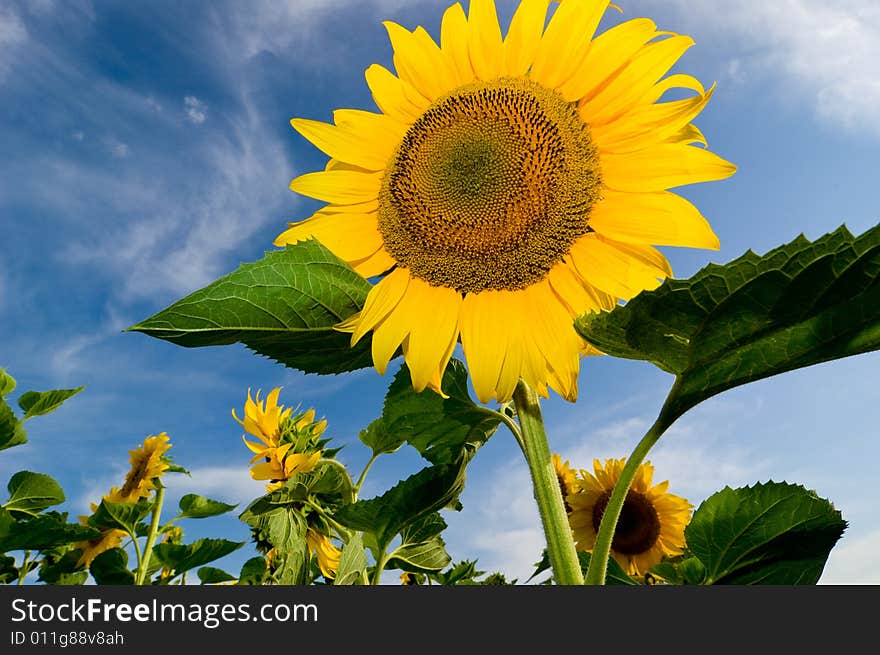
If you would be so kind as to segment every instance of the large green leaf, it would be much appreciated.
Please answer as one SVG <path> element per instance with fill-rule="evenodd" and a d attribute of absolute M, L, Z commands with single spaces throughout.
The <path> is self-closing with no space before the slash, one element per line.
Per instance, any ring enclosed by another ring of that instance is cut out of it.
<path fill-rule="evenodd" d="M 98 554 L 89 565 L 89 570 L 97 585 L 134 585 L 136 576 L 128 569 L 128 555 L 122 548 L 113 548 Z"/>
<path fill-rule="evenodd" d="M 374 443 L 381 443 L 386 453 L 399 438 L 417 449 L 432 464 L 449 464 L 458 460 L 464 450 L 472 454 L 494 434 L 500 422 L 497 413 L 474 403 L 469 396 L 467 369 L 461 361 L 452 358 L 447 367 L 442 383 L 442 390 L 449 397 L 445 398 L 429 389 L 417 394 L 413 389 L 408 368 L 404 365 L 395 377 L 385 398 L 382 416 L 367 429 L 383 436 L 373 436 Z"/>
<path fill-rule="evenodd" d="M 197 573 L 198 577 L 202 584 L 219 584 L 237 580 L 234 576 L 216 567 L 205 566 L 198 569 Z"/>
<path fill-rule="evenodd" d="M 725 266 L 710 265 L 688 280 L 668 280 L 655 291 L 645 292 L 609 313 L 591 314 L 577 319 L 576 328 L 590 343 L 609 355 L 649 361 L 678 377 L 666 405 L 667 424 L 704 399 L 731 388 L 791 370 L 880 348 L 880 225 L 856 238 L 844 227 L 812 243 L 803 236 L 760 257 L 751 251 Z"/>
<path fill-rule="evenodd" d="M 702 563 L 706 570 L 705 584 L 815 584 L 820 576 L 830 551 L 845 530 L 846 523 L 831 503 L 798 485 L 770 482 L 752 487 L 736 489 L 726 488 L 704 501 L 696 511 L 685 532 L 688 548 Z"/>
<path fill-rule="evenodd" d="M 150 318 L 129 328 L 186 347 L 227 345 L 240 342 L 260 354 L 308 373 L 331 374 L 360 369 L 371 365 L 370 338 L 363 339 L 355 348 L 350 348 L 350 335 L 335 331 L 332 327 L 361 310 L 370 288 L 370 284 L 314 239 L 281 250 L 268 252 L 262 260 L 244 264 L 237 270 L 179 301 Z"/>
<path fill-rule="evenodd" d="M 0 552 L 6 552 L 18 550 L 42 550 L 79 541 L 94 539 L 100 536 L 100 532 L 90 527 L 74 524 L 69 524 L 55 516 L 45 515 L 39 515 L 21 520 L 16 520 L 12 513 L 4 509 L 0 509 Z"/>
<path fill-rule="evenodd" d="M 145 499 L 141 499 L 136 503 L 119 503 L 102 500 L 95 512 L 88 520 L 89 525 L 100 530 L 117 529 L 122 530 L 132 535 L 138 534 L 138 525 L 150 512 L 153 504 Z"/>
<path fill-rule="evenodd" d="M 59 407 L 67 400 L 81 391 L 85 387 L 80 387 L 73 389 L 68 389 L 54 390 L 43 392 L 29 391 L 22 395 L 18 401 L 20 407 L 25 413 L 24 419 L 48 414 L 55 411 Z"/>
<path fill-rule="evenodd" d="M 300 585 L 308 583 L 310 556 L 306 537 L 307 523 L 300 513 L 292 506 L 285 504 L 270 505 L 267 500 L 271 498 L 279 500 L 283 497 L 273 493 L 253 502 L 239 517 L 253 528 L 253 536 L 256 542 L 267 551 L 271 548 L 275 548 L 278 554 L 273 561 L 273 581 L 279 584 L 290 585 Z"/>
<path fill-rule="evenodd" d="M 19 512 L 34 515 L 49 507 L 64 502 L 65 498 L 64 492 L 58 483 L 48 475 L 26 471 L 20 471 L 13 475 L 8 484 L 9 500 L 1 506 L 11 512 Z"/>
<path fill-rule="evenodd" d="M 27 442 L 26 434 L 22 423 L 17 418 L 12 410 L 2 397 L 0 397 L 0 450 L 23 444 Z"/>
<path fill-rule="evenodd" d="M 392 553 L 389 557 L 387 568 L 396 568 L 413 573 L 422 573 L 437 572 L 442 570 L 452 562 L 445 548 L 445 544 L 440 535 L 447 526 L 445 521 L 439 514 L 435 513 L 427 516 L 405 528 L 401 533 L 401 543 Z"/>
<path fill-rule="evenodd" d="M 188 545 L 167 543 L 158 544 L 154 548 L 153 553 L 162 564 L 174 570 L 175 574 L 180 574 L 223 557 L 243 546 L 245 542 L 238 542 L 222 539 L 202 538 Z"/>
<path fill-rule="evenodd" d="M 348 586 L 361 584 L 364 578 L 367 564 L 367 560 L 362 538 L 361 533 L 355 533 L 343 547 L 341 552 L 339 564 L 333 584 L 337 586 Z"/>
<path fill-rule="evenodd" d="M 406 528 L 426 516 L 454 503 L 464 487 L 467 457 L 461 457 L 457 463 L 428 467 L 400 482 L 381 496 L 347 505 L 336 512 L 334 518 L 347 527 L 372 534 L 379 549 L 384 552 L 394 537 Z"/>
<path fill-rule="evenodd" d="M 196 494 L 185 494 L 179 501 L 180 512 L 177 518 L 204 518 L 216 516 L 233 510 L 238 505 L 231 505 Z"/>

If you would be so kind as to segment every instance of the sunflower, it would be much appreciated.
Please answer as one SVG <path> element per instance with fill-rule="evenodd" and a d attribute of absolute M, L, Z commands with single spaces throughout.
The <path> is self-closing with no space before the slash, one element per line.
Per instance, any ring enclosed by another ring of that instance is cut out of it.
<path fill-rule="evenodd" d="M 690 37 L 662 31 L 647 17 L 626 21 L 593 38 L 610 2 L 606 0 L 566 0 L 557 4 L 548 23 L 549 0 L 521 0 L 503 37 L 494 0 L 471 0 L 468 15 L 459 3 L 444 11 L 439 46 L 421 26 L 412 31 L 386 21 L 396 74 L 375 63 L 364 74 L 380 113 L 351 109 L 335 110 L 333 124 L 295 117 L 292 126 L 331 158 L 325 170 L 294 178 L 290 189 L 328 204 L 307 219 L 291 226 L 274 241 L 279 246 L 315 238 L 365 277 L 383 276 L 371 290 L 361 311 L 336 327 L 352 334 L 352 346 L 372 331 L 372 359 L 382 374 L 400 346 L 416 390 L 439 389 L 442 375 L 460 339 L 479 401 L 509 401 L 520 377 L 545 398 L 550 387 L 569 400 L 576 400 L 580 356 L 597 353 L 572 329 L 573 319 L 591 311 L 609 310 L 672 274 L 667 260 L 653 245 L 719 248 L 719 241 L 700 211 L 668 188 L 729 177 L 736 168 L 706 149 L 703 134 L 690 122 L 702 111 L 714 91 L 685 73 L 663 77 L 694 42 Z M 684 89 L 689 98 L 658 102 L 671 89 Z"/>
<path fill-rule="evenodd" d="M 81 555 L 77 562 L 77 567 L 84 567 L 88 568 L 91 564 L 95 557 L 104 552 L 121 546 L 122 540 L 128 535 L 125 531 L 117 529 L 110 529 L 101 533 L 99 537 L 90 541 L 84 541 L 75 543 L 72 547 L 82 550 Z M 79 520 L 82 525 L 89 526 L 88 521 L 89 517 L 80 515 Z"/>
<path fill-rule="evenodd" d="M 292 408 L 285 409 L 277 403 L 281 387 L 272 390 L 263 402 L 260 398 L 260 391 L 257 391 L 256 400 L 252 400 L 249 389 L 245 405 L 243 419 L 239 419 L 233 408 L 232 413 L 233 418 L 244 427 L 246 431 L 260 440 L 261 445 L 248 441 L 243 434 L 242 439 L 249 449 L 256 453 L 256 458 L 262 457 L 268 449 L 279 446 L 284 423 L 290 416 Z"/>
<path fill-rule="evenodd" d="M 291 442 L 277 448 L 273 448 L 268 450 L 264 461 L 252 466 L 251 471 L 252 478 L 256 480 L 270 480 L 274 483 L 268 486 L 269 491 L 279 487 L 281 482 L 290 479 L 294 474 L 311 471 L 317 463 L 321 456 L 321 451 L 310 453 L 294 453 L 290 452 L 293 446 Z"/>
<path fill-rule="evenodd" d="M 664 558 L 681 554 L 685 546 L 684 530 L 689 520 L 693 506 L 685 499 L 667 492 L 669 481 L 652 486 L 654 467 L 646 461 L 638 469 L 623 506 L 614 535 L 611 553 L 624 570 L 631 575 L 642 575 Z M 626 459 L 607 459 L 604 465 L 594 459 L 594 474 L 581 470 L 576 482 L 576 491 L 565 498 L 570 506 L 569 520 L 578 549 L 590 552 L 594 546 L 600 522 L 614 487 L 620 477 Z"/>
<path fill-rule="evenodd" d="M 556 474 L 566 511 L 570 512 L 571 509 L 566 499 L 569 493 L 573 493 L 577 490 L 576 483 L 576 473 L 571 469 L 568 461 L 562 461 L 560 455 L 554 453 L 551 458 Z"/>
<path fill-rule="evenodd" d="M 316 555 L 319 568 L 324 576 L 329 579 L 334 578 L 338 569 L 341 556 L 341 551 L 330 541 L 329 537 L 317 531 L 312 528 L 308 528 L 306 535 L 308 547 Z"/>
<path fill-rule="evenodd" d="M 140 499 L 149 497 L 150 493 L 157 488 L 155 480 L 161 477 L 169 467 L 163 456 L 171 447 L 171 443 L 167 434 L 163 432 L 158 435 L 147 437 L 141 446 L 129 452 L 131 469 L 127 474 L 123 486 L 118 490 L 115 486 L 103 499 L 113 502 L 136 502 Z"/>

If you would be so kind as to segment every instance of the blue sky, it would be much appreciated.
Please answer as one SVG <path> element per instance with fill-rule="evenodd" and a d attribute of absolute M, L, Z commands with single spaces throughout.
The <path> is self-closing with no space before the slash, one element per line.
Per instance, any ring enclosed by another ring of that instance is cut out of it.
<path fill-rule="evenodd" d="M 53 474 L 69 492 L 65 508 L 75 515 L 121 479 L 128 467 L 127 452 L 152 433 L 169 432 L 175 459 L 194 473 L 172 481 L 171 498 L 192 491 L 243 505 L 263 489 L 247 475 L 247 453 L 229 409 L 242 407 L 247 389 L 283 387 L 282 403 L 314 408 L 328 420 L 343 460 L 358 473 L 368 454 L 355 435 L 378 415 L 389 380 L 370 369 L 342 377 L 304 376 L 235 347 L 187 350 L 121 330 L 266 251 L 288 222 L 308 217 L 316 204 L 287 190 L 291 178 L 322 166 L 325 158 L 288 126 L 291 116 L 328 120 L 335 107 L 375 109 L 362 75 L 371 62 L 390 66 L 391 51 L 381 20 L 392 19 L 412 29 L 420 23 L 436 36 L 445 2 L 280 0 L 122 3 L 76 0 L 0 1 L 0 325 L 0 364 L 19 380 L 19 391 L 87 385 L 87 389 L 56 414 L 29 422 L 30 444 L 0 454 L 0 480 L 23 468 Z M 709 219 L 721 240 L 720 252 L 664 248 L 678 276 L 687 277 L 709 262 L 727 262 L 750 248 L 762 253 L 803 233 L 814 239 L 845 223 L 857 234 L 877 224 L 876 179 L 880 131 L 880 9 L 873 0 L 787 0 L 769 4 L 755 0 L 632 0 L 622 3 L 625 18 L 649 16 L 664 28 L 692 35 L 697 42 L 676 68 L 719 88 L 698 122 L 714 151 L 740 166 L 732 180 L 684 189 Z M 832 554 L 823 583 L 880 583 L 874 559 L 880 546 L 880 475 L 878 355 L 874 353 L 788 374 L 724 394 L 703 404 L 677 423 L 652 454 L 658 479 L 670 479 L 672 491 L 698 503 L 719 488 L 773 479 L 801 483 L 834 502 L 851 525 Z M 510 436 L 499 431 L 472 464 L 460 514 L 447 513 L 449 550 L 454 559 L 479 558 L 480 566 L 524 579 L 541 553 L 541 534 L 524 464 Z M 584 361 L 576 405 L 554 398 L 543 405 L 553 448 L 578 467 L 589 468 L 593 458 L 624 457 L 652 421 L 672 380 L 648 364 L 600 358 Z M 363 492 L 370 497 L 422 467 L 417 455 L 403 451 L 379 461 Z M 248 540 L 247 528 L 233 517 L 186 524 L 190 537 L 212 535 Z M 251 551 L 249 547 L 221 563 L 233 570 Z M 499 0 L 502 14 L 509 16 L 515 3 Z M 622 19 L 611 11 L 606 26 Z"/>

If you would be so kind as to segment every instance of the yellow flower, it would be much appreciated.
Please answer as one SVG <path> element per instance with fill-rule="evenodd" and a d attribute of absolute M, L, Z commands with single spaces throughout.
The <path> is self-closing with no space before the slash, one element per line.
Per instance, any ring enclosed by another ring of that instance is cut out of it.
<path fill-rule="evenodd" d="M 334 578 L 338 569 L 341 555 L 341 551 L 335 547 L 327 536 L 318 532 L 312 528 L 308 528 L 306 535 L 307 543 L 310 550 L 316 555 L 319 568 L 326 578 Z"/>
<path fill-rule="evenodd" d="M 108 550 L 119 547 L 123 539 L 128 535 L 125 531 L 117 529 L 111 529 L 103 532 L 96 540 L 79 542 L 74 544 L 74 548 L 80 548 L 82 553 L 77 563 L 77 567 L 82 566 L 88 568 L 96 556 Z M 88 516 L 80 516 L 79 518 L 81 525 L 88 525 Z"/>
<path fill-rule="evenodd" d="M 401 585 L 408 586 L 412 586 L 418 584 L 416 577 L 412 574 L 408 572 L 404 572 L 400 575 Z"/>
<path fill-rule="evenodd" d="M 157 488 L 155 482 L 169 468 L 169 464 L 161 458 L 171 447 L 168 435 L 164 432 L 158 435 L 147 437 L 142 446 L 129 451 L 131 468 L 121 489 L 113 488 L 104 498 L 111 502 L 136 502 L 140 499 L 149 497 L 150 493 Z"/>
<path fill-rule="evenodd" d="M 308 453 L 289 453 L 293 445 L 289 443 L 277 448 L 268 449 L 266 456 L 266 461 L 254 465 L 251 469 L 251 477 L 256 480 L 266 480 L 281 481 L 290 479 L 296 473 L 311 471 L 321 457 L 321 452 Z"/>
<path fill-rule="evenodd" d="M 684 530 L 690 519 L 693 506 L 685 499 L 667 492 L 669 481 L 651 486 L 654 467 L 646 461 L 638 469 L 623 506 L 612 544 L 612 555 L 626 572 L 632 575 L 642 575 L 664 558 L 681 554 L 685 546 Z M 571 508 L 569 520 L 578 549 L 590 552 L 594 546 L 599 525 L 612 491 L 623 469 L 626 459 L 607 459 L 604 465 L 594 459 L 594 474 L 581 470 L 576 482 L 577 491 L 568 495 L 566 499 Z"/>
<path fill-rule="evenodd" d="M 701 112 L 713 93 L 688 74 L 664 75 L 694 42 L 690 37 L 659 30 L 647 17 L 630 20 L 592 38 L 610 3 L 606 0 L 572 0 L 558 3 L 545 30 L 549 0 L 521 0 L 504 37 L 493 0 L 471 0 L 468 14 L 456 3 L 443 14 L 439 46 L 421 26 L 412 31 L 386 21 L 396 73 L 374 64 L 364 74 L 380 113 L 349 109 L 335 110 L 333 124 L 296 117 L 293 127 L 330 157 L 326 170 L 302 175 L 291 182 L 292 191 L 329 203 L 307 220 L 294 224 L 274 241 L 279 247 L 314 237 L 365 277 L 384 276 L 369 293 L 362 311 L 336 327 L 352 333 L 352 346 L 371 331 L 373 364 L 383 375 L 397 348 L 402 348 L 415 390 L 439 389 L 443 373 L 460 338 L 479 401 L 509 400 L 520 377 L 544 397 L 551 387 L 568 400 L 576 400 L 580 356 L 597 353 L 572 328 L 573 319 L 591 311 L 609 310 L 672 274 L 668 262 L 653 245 L 719 248 L 718 238 L 695 206 L 667 189 L 731 176 L 736 167 L 705 149 L 705 138 L 691 122 Z M 659 102 L 670 89 L 683 89 L 693 94 L 681 100 Z"/>
<path fill-rule="evenodd" d="M 576 488 L 576 473 L 571 469 L 568 461 L 563 462 L 558 454 L 554 453 L 551 458 L 557 477 L 561 492 L 564 498 L 570 493 L 574 492 Z"/>
<path fill-rule="evenodd" d="M 249 449 L 256 453 L 252 462 L 265 456 L 266 450 L 279 446 L 284 423 L 292 413 L 292 408 L 283 409 L 283 405 L 278 404 L 280 387 L 272 390 L 268 395 L 265 402 L 260 400 L 260 391 L 256 395 L 256 400 L 252 400 L 249 389 L 244 409 L 244 419 L 239 419 L 236 415 L 234 408 L 232 412 L 233 418 L 243 426 L 246 431 L 259 439 L 263 443 L 259 444 L 248 441 L 242 434 L 242 439 Z"/>

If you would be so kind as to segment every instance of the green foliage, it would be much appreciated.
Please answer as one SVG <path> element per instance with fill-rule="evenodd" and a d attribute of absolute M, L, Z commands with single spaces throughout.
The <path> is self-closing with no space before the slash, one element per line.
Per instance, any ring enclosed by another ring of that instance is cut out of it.
<path fill-rule="evenodd" d="M 658 290 L 643 293 L 610 313 L 592 314 L 579 318 L 575 327 L 590 343 L 609 355 L 649 361 L 678 378 L 667 402 L 667 424 L 703 400 L 731 388 L 791 370 L 880 349 L 880 225 L 855 238 L 844 227 L 811 243 L 804 236 L 761 257 L 750 251 L 726 266 L 710 265 L 688 280 L 667 280 Z"/>
<path fill-rule="evenodd" d="M 20 408 L 25 412 L 24 419 L 28 419 L 34 416 L 41 416 L 53 412 L 61 406 L 64 402 L 84 389 L 84 387 L 79 387 L 74 389 L 66 389 L 41 392 L 29 391 L 22 395 L 18 401 Z"/>
<path fill-rule="evenodd" d="M 308 584 L 310 557 L 306 535 L 308 526 L 299 509 L 286 500 L 283 495 L 273 493 L 256 500 L 240 515 L 240 519 L 252 527 L 254 540 L 259 550 L 267 553 L 274 548 L 275 555 L 272 559 L 269 576 L 274 583 L 286 585 L 301 585 Z M 264 559 L 263 568 L 267 567 Z"/>
<path fill-rule="evenodd" d="M 639 585 L 640 581 L 626 573 L 620 565 L 613 557 L 608 557 L 605 585 Z M 529 580 L 536 578 L 538 576 L 551 570 L 548 551 L 545 549 L 542 554 L 542 558 L 539 562 L 535 564 L 535 570 L 530 577 Z M 585 575 L 591 560 L 591 553 L 583 551 L 578 551 L 577 553 L 581 569 Z M 549 579 L 544 582 L 549 585 L 553 579 Z"/>
<path fill-rule="evenodd" d="M 350 348 L 350 336 L 334 330 L 334 326 L 361 310 L 370 287 L 369 283 L 314 239 L 279 251 L 268 252 L 262 260 L 247 264 L 129 329 L 187 347 L 228 345 L 239 342 L 260 354 L 308 373 L 335 374 L 371 366 L 370 338 L 363 339 L 355 348 Z"/>
<path fill-rule="evenodd" d="M 361 438 L 375 453 L 392 452 L 406 441 L 432 464 L 445 465 L 458 461 L 464 451 L 472 454 L 494 434 L 500 422 L 497 413 L 474 403 L 469 396 L 467 370 L 463 362 L 453 358 L 447 367 L 441 387 L 448 398 L 444 398 L 430 389 L 417 394 L 413 389 L 408 368 L 404 365 L 395 377 L 385 398 L 382 416 L 369 426 Z"/>
<path fill-rule="evenodd" d="M 820 577 L 829 553 L 844 531 L 846 523 L 831 503 L 799 485 L 770 482 L 740 489 L 726 488 L 707 499 L 696 511 L 685 533 L 689 549 L 705 568 L 705 584 L 815 584 Z"/>
<path fill-rule="evenodd" d="M 177 517 L 178 519 L 189 518 L 206 518 L 223 514 L 235 509 L 236 505 L 231 505 L 195 494 L 186 494 L 180 498 L 179 503 L 180 512 Z"/>
<path fill-rule="evenodd" d="M 364 548 L 362 536 L 356 533 L 350 537 L 349 541 L 342 548 L 339 565 L 333 584 L 337 586 L 344 586 L 357 585 L 361 584 L 365 577 L 367 564 L 366 552 Z"/>
<path fill-rule="evenodd" d="M 242 547 L 245 542 L 238 542 L 222 539 L 203 538 L 187 545 L 181 544 L 165 543 L 157 544 L 153 550 L 153 556 L 166 567 L 173 570 L 174 574 L 178 575 L 221 558 Z"/>
<path fill-rule="evenodd" d="M 138 531 L 138 525 L 150 512 L 153 504 L 144 498 L 135 503 L 122 503 L 110 502 L 103 499 L 94 513 L 88 520 L 88 525 L 101 530 L 116 529 L 122 530 L 131 535 L 136 535 Z"/>
<path fill-rule="evenodd" d="M 334 518 L 347 527 L 371 533 L 380 551 L 384 552 L 395 536 L 424 517 L 452 504 L 456 501 L 464 486 L 467 457 L 462 456 L 457 463 L 428 467 L 400 482 L 381 496 L 372 499 L 359 501 L 343 507 L 335 513 Z"/>
<path fill-rule="evenodd" d="M 47 475 L 26 471 L 20 471 L 13 475 L 8 484 L 9 500 L 1 507 L 15 514 L 20 513 L 34 516 L 51 506 L 64 502 L 65 498 L 63 490 L 55 480 Z"/>
<path fill-rule="evenodd" d="M 237 579 L 232 575 L 218 568 L 214 567 L 205 566 L 198 569 L 197 574 L 202 584 L 218 584 L 233 581 Z"/>
<path fill-rule="evenodd" d="M 16 387 L 16 380 L 2 368 L 0 368 L 0 398 L 12 392 Z"/>
<path fill-rule="evenodd" d="M 243 565 L 240 572 L 237 585 L 247 586 L 262 585 L 266 581 L 268 573 L 266 558 L 258 556 L 248 559 Z"/>
<path fill-rule="evenodd" d="M 99 536 L 100 532 L 90 527 L 65 522 L 64 515 L 50 514 L 43 514 L 16 519 L 8 510 L 0 509 L 0 552 L 9 552 L 19 550 L 29 550 L 38 551 L 74 542 L 94 539 Z"/>
<path fill-rule="evenodd" d="M 0 399 L 0 450 L 2 450 L 26 443 L 27 439 L 22 423 L 16 417 L 13 411 L 1 396 Z"/>
<path fill-rule="evenodd" d="M 446 550 L 444 541 L 440 535 L 447 525 L 444 519 L 439 514 L 435 513 L 427 516 L 401 530 L 401 543 L 390 555 L 386 568 L 395 568 L 412 573 L 426 573 L 440 571 L 450 564 L 451 559 Z"/>
<path fill-rule="evenodd" d="M 132 585 L 135 581 L 135 576 L 128 568 L 128 555 L 122 548 L 113 548 L 98 554 L 92 561 L 89 570 L 97 585 Z"/>

